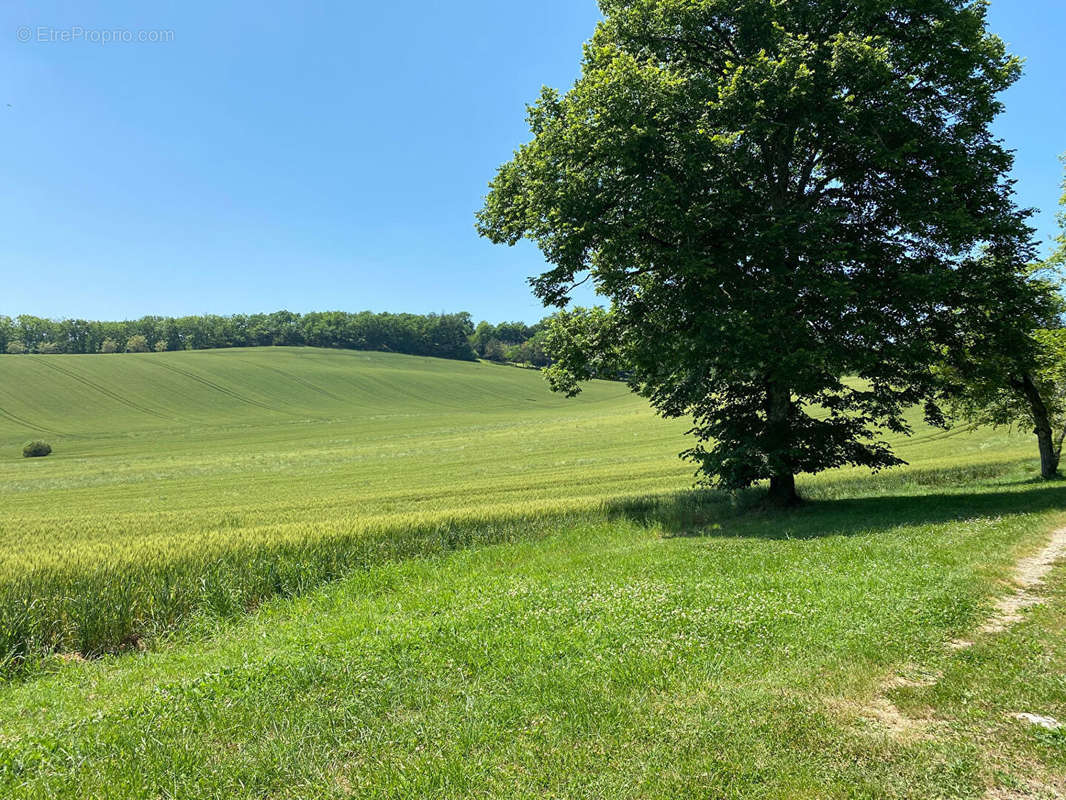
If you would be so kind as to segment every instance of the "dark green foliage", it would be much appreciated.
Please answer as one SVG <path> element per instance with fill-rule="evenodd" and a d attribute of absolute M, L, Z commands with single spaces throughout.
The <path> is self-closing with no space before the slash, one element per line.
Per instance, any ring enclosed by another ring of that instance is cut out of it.
<path fill-rule="evenodd" d="M 482 321 L 477 326 L 475 330 L 470 337 L 470 342 L 476 353 L 480 357 L 484 358 L 486 353 L 486 349 L 491 341 L 496 339 L 495 328 L 496 327 L 486 321 Z"/>
<path fill-rule="evenodd" d="M 1014 234 L 1020 225 L 1007 177 L 1013 158 L 989 130 L 1001 106 L 996 96 L 1018 78 L 1021 66 L 985 28 L 986 4 L 967 0 L 769 3 L 764 0 L 601 0 L 604 19 L 585 51 L 582 75 L 565 97 L 547 88 L 528 114 L 533 138 L 498 172 L 479 218 L 480 233 L 501 244 L 530 239 L 538 245 L 553 268 L 531 281 L 543 302 L 563 307 L 576 283 L 589 279 L 612 304 L 602 341 L 625 360 L 631 384 L 666 417 L 691 417 L 698 444 L 686 453 L 712 485 L 735 490 L 768 478 L 779 500 L 794 501 L 793 476 L 848 464 L 880 469 L 901 463 L 884 442 L 884 432 L 907 432 L 903 411 L 933 395 L 931 371 L 951 307 L 954 270 L 981 244 Z M 556 362 L 555 382 L 572 366 L 575 380 L 587 376 L 587 355 L 570 348 L 577 360 Z"/>
<path fill-rule="evenodd" d="M 1060 232 L 1056 239 L 1057 247 L 1047 265 L 1056 268 L 1066 267 L 1066 180 L 1064 180 L 1062 187 L 1064 192 L 1060 201 L 1060 210 L 1058 217 Z M 1066 164 L 1066 154 L 1062 158 L 1063 163 Z"/>
<path fill-rule="evenodd" d="M 47 341 L 60 341 L 57 337 L 51 336 L 51 321 L 30 315 L 19 315 L 14 322 L 14 337 L 20 340 L 25 346 L 28 352 L 37 352 L 42 344 Z"/>
<path fill-rule="evenodd" d="M 528 365 L 539 368 L 550 366 L 551 360 L 546 348 L 547 330 L 542 330 L 523 342 L 508 349 L 507 356 L 509 361 Z"/>
<path fill-rule="evenodd" d="M 302 345 L 392 352 L 464 360 L 474 360 L 476 356 L 468 340 L 474 328 L 467 313 L 438 315 L 387 314 L 332 312 L 314 312 L 302 316 L 298 329 Z"/>
<path fill-rule="evenodd" d="M 483 321 L 479 324 L 470 338 L 470 343 L 479 357 L 492 361 L 525 364 L 535 367 L 545 367 L 551 362 L 544 348 L 546 330 L 552 318 L 548 317 L 533 325 L 527 325 L 521 322 L 503 322 L 496 325 Z"/>
<path fill-rule="evenodd" d="M 578 308 L 555 314 L 546 332 L 545 345 L 554 362 L 544 373 L 552 389 L 572 397 L 580 393 L 580 382 L 598 378 L 615 380 L 625 377 L 624 359 L 613 317 L 602 308 Z"/>
<path fill-rule="evenodd" d="M 15 343 L 17 335 L 13 320 L 9 317 L 0 314 L 0 352 L 10 352 L 9 347 Z"/>
<path fill-rule="evenodd" d="M 314 312 L 303 315 L 280 311 L 270 314 L 221 316 L 209 315 L 177 318 L 151 317 L 122 322 L 93 322 L 81 320 L 50 320 L 24 315 L 14 320 L 0 316 L 0 342 L 8 353 L 24 352 L 113 353 L 121 351 L 136 352 L 268 346 L 305 346 L 391 352 L 473 361 L 477 356 L 469 340 L 474 330 L 469 314 L 389 314 L 334 312 Z"/>
<path fill-rule="evenodd" d="M 1038 440 L 1043 478 L 1057 476 L 1066 429 L 1066 332 L 1062 328 L 1061 316 L 1066 309 L 1060 291 L 1061 283 L 1053 268 L 1060 264 L 1061 252 L 1044 265 L 1032 265 L 1036 250 L 1028 239 L 1029 229 L 1022 229 L 1013 241 L 1008 240 L 964 263 L 957 273 L 957 305 L 969 311 L 954 318 L 940 376 L 953 416 L 971 423 L 998 426 L 1018 424 L 1034 432 Z M 1066 217 L 1062 224 L 1066 238 Z"/>
<path fill-rule="evenodd" d="M 23 446 L 22 453 L 24 458 L 33 458 L 46 457 L 52 453 L 52 447 L 47 442 L 36 440 L 28 442 Z"/>
<path fill-rule="evenodd" d="M 97 353 L 102 352 L 136 352 L 270 346 L 305 346 L 390 352 L 464 360 L 479 358 L 543 367 L 550 363 L 543 346 L 547 319 L 529 326 L 521 322 L 506 322 L 495 325 L 482 321 L 475 329 L 467 313 L 418 315 L 363 312 L 313 312 L 303 315 L 283 311 L 270 314 L 219 316 L 209 315 L 178 318 L 150 317 L 124 322 L 91 322 L 80 320 L 50 320 L 23 315 L 16 319 L 0 316 L 0 349 L 10 354 L 31 352 L 25 342 L 32 342 L 33 352 Z"/>
<path fill-rule="evenodd" d="M 488 360 L 498 362 L 503 362 L 507 360 L 506 353 L 504 346 L 498 339 L 492 338 L 482 347 L 482 357 Z"/>

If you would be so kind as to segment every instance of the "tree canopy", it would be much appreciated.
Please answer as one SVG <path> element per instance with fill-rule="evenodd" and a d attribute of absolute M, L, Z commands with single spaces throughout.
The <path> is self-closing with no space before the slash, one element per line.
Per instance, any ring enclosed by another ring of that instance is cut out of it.
<path fill-rule="evenodd" d="M 477 358 L 541 368 L 551 363 L 544 347 L 549 317 L 530 325 L 520 321 L 493 324 L 483 320 L 475 328 L 468 313 L 438 314 L 311 312 L 304 314 L 282 311 L 267 314 L 204 315 L 175 318 L 155 316 L 121 322 L 91 321 L 75 319 L 51 320 L 30 315 L 0 316 L 0 354 L 100 353 L 104 342 L 111 339 L 116 351 L 136 352 L 270 346 L 307 346 L 362 350 L 375 350 L 471 361 Z"/>
<path fill-rule="evenodd" d="M 268 314 L 202 315 L 179 317 L 147 316 L 137 320 L 115 322 L 72 319 L 51 320 L 23 314 L 14 319 L 0 316 L 0 348 L 13 352 L 100 353 L 105 342 L 116 350 L 191 350 L 215 348 L 273 346 L 308 346 L 362 350 L 376 350 L 472 361 L 477 357 L 468 338 L 474 330 L 469 314 L 400 314 L 332 311 L 298 314 L 286 310 Z"/>
<path fill-rule="evenodd" d="M 1057 249 L 1048 262 L 1048 266 L 1060 268 L 1066 267 L 1066 180 L 1065 178 L 1062 185 L 1063 193 L 1060 202 L 1060 210 L 1058 216 L 1060 231 L 1058 236 L 1056 237 Z M 1066 154 L 1064 154 L 1061 159 L 1064 165 L 1066 165 Z"/>
<path fill-rule="evenodd" d="M 1066 431 L 1066 336 L 1061 317 L 1066 308 L 1061 293 L 1060 269 L 1066 247 L 1066 200 L 1064 196 L 1059 251 L 1044 263 L 1037 263 L 1034 246 L 992 248 L 964 264 L 957 273 L 958 298 L 955 303 L 967 311 L 957 316 L 951 328 L 951 342 L 945 349 L 945 362 L 940 371 L 953 416 L 976 424 L 1023 425 L 1034 432 L 1038 440 L 1043 478 L 1057 477 Z"/>
<path fill-rule="evenodd" d="M 934 394 L 930 367 L 940 354 L 938 335 L 951 317 L 955 271 L 981 244 L 1027 237 L 1006 177 L 1013 157 L 989 130 L 1001 107 L 998 95 L 1019 77 L 1020 63 L 986 27 L 986 3 L 968 0 L 800 0 L 600 0 L 604 18 L 584 52 L 581 76 L 566 95 L 547 88 L 528 112 L 532 137 L 496 175 L 479 218 L 480 233 L 499 243 L 536 242 L 552 268 L 531 281 L 543 302 L 564 307 L 575 284 L 588 279 L 610 303 L 609 335 L 591 337 L 623 354 L 631 384 L 665 416 L 691 416 L 698 443 L 688 452 L 707 482 L 731 490 L 770 478 L 772 496 L 782 504 L 796 500 L 794 475 L 849 464 L 877 469 L 901 463 L 882 440 L 883 430 L 906 432 L 905 410 Z M 562 387 L 581 377 L 590 355 L 570 348 L 575 360 L 559 357 L 552 378 Z"/>

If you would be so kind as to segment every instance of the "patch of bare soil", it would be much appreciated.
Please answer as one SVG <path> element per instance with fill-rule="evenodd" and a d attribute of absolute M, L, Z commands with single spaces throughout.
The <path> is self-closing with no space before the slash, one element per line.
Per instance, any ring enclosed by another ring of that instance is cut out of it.
<path fill-rule="evenodd" d="M 1017 588 L 1013 594 L 1001 599 L 996 606 L 996 612 L 981 629 L 981 633 L 992 634 L 1003 632 L 1022 619 L 1022 612 L 1026 609 L 1043 602 L 1043 598 L 1034 593 L 1034 589 L 1042 585 L 1056 563 L 1061 559 L 1066 558 L 1066 528 L 1054 532 L 1051 540 L 1043 550 L 1032 556 L 1022 560 L 1016 565 L 1013 581 Z"/>
<path fill-rule="evenodd" d="M 989 790 L 984 796 L 984 800 L 1063 800 L 1064 796 L 1060 790 L 1048 784 L 1030 782 L 1023 788 L 1012 788 L 1008 789 L 998 788 Z"/>
<path fill-rule="evenodd" d="M 977 631 L 983 635 L 994 635 L 1005 631 L 1022 620 L 1024 611 L 1043 602 L 1043 598 L 1035 592 L 1043 583 L 1057 562 L 1066 557 L 1066 527 L 1054 532 L 1047 546 L 1037 553 L 1018 562 L 1012 575 L 1013 593 L 998 600 L 993 614 Z M 912 719 L 903 714 L 887 696 L 893 689 L 932 686 L 939 680 L 939 675 L 929 675 L 917 680 L 895 675 L 885 681 L 871 703 L 859 713 L 862 718 L 872 721 L 879 727 L 896 736 L 912 735 L 919 732 L 928 725 L 928 721 Z M 1045 794 L 1016 794 L 988 795 L 991 800 L 998 798 L 1028 798 L 1045 797 Z M 974 646 L 972 641 L 959 639 L 950 643 L 949 648 L 957 650 Z M 1052 797 L 1058 798 L 1063 796 L 1053 793 Z M 1040 791 L 1045 791 L 1047 787 L 1040 787 Z"/>
<path fill-rule="evenodd" d="M 862 708 L 859 713 L 859 717 L 877 731 L 899 739 L 912 739 L 925 737 L 928 733 L 929 721 L 924 719 L 917 719 L 906 715 L 890 700 L 883 694 L 878 694 L 872 702 Z"/>

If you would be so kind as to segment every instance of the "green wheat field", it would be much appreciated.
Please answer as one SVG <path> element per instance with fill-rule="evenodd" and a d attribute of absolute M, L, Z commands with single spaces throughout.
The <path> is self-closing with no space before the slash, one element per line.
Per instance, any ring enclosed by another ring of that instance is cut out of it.
<path fill-rule="evenodd" d="M 0 797 L 291 798 L 911 798 L 1056 797 L 1066 774 L 1066 736 L 1017 722 L 1019 711 L 1066 717 L 1066 579 L 1058 568 L 1042 590 L 1048 599 L 1001 635 L 974 633 L 1009 586 L 1014 562 L 1039 549 L 1066 519 L 1066 486 L 1037 480 L 1033 437 L 1008 430 L 937 432 L 915 421 L 915 436 L 893 442 L 911 466 L 889 472 L 837 471 L 803 481 L 804 507 L 795 512 L 765 512 L 746 499 L 693 490 L 683 421 L 661 421 L 620 383 L 594 383 L 575 401 L 551 394 L 536 370 L 353 351 L 264 348 L 152 354 L 0 357 Z M 21 444 L 38 437 L 53 445 L 49 458 L 22 459 Z M 946 646 L 962 636 L 977 642 L 965 651 Z M 908 724 L 886 723 L 887 702 Z"/>

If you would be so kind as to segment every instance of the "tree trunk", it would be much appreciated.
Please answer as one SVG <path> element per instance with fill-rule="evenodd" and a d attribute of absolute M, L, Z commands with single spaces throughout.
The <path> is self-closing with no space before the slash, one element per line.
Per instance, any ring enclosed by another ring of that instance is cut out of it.
<path fill-rule="evenodd" d="M 1030 374 L 1025 373 L 1019 383 L 1020 388 L 1029 402 L 1034 422 L 1034 432 L 1038 439 L 1039 449 L 1041 460 L 1041 474 L 1044 479 L 1051 479 L 1058 476 L 1061 453 L 1061 443 L 1056 443 L 1047 406 Z"/>
<path fill-rule="evenodd" d="M 768 498 L 771 505 L 784 508 L 794 507 L 800 504 L 800 499 L 796 489 L 795 476 L 791 473 L 772 476 Z"/>
<path fill-rule="evenodd" d="M 771 504 L 778 507 L 792 507 L 801 503 L 796 488 L 795 476 L 788 454 L 791 442 L 791 429 L 790 420 L 792 408 L 791 390 L 771 381 L 767 386 L 767 391 L 768 455 L 772 469 L 768 499 Z"/>
<path fill-rule="evenodd" d="M 1041 474 L 1044 479 L 1051 479 L 1057 477 L 1059 468 L 1060 458 L 1060 453 L 1057 451 L 1054 443 L 1052 431 L 1050 429 L 1044 430 L 1042 429 L 1037 431 L 1038 442 L 1041 460 Z"/>

